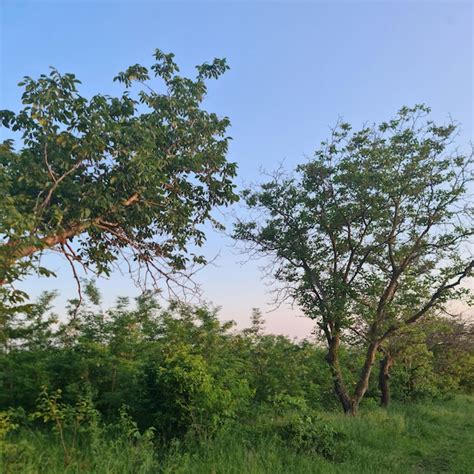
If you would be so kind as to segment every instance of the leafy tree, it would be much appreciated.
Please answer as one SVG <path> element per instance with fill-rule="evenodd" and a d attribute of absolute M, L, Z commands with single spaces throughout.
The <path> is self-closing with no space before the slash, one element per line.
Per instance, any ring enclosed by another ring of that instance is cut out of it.
<path fill-rule="evenodd" d="M 234 237 L 248 244 L 249 250 L 270 259 L 270 271 L 279 284 L 279 298 L 291 298 L 297 302 L 308 317 L 315 319 L 327 344 L 327 360 L 330 366 L 335 390 L 345 412 L 355 414 L 367 390 L 372 369 L 378 350 L 384 341 L 405 326 L 415 323 L 428 312 L 443 308 L 449 299 L 462 298 L 468 291 L 460 285 L 473 272 L 474 262 L 465 246 L 474 233 L 472 222 L 472 204 L 466 199 L 469 184 L 472 180 L 472 157 L 451 149 L 456 125 L 439 126 L 426 118 L 431 109 L 420 104 L 412 108 L 402 108 L 393 120 L 354 132 L 349 124 L 341 122 L 311 160 L 297 168 L 295 176 L 277 172 L 270 181 L 253 190 L 246 190 L 243 195 L 250 210 L 258 213 L 257 217 L 236 223 Z M 342 371 L 339 356 L 341 339 L 348 331 L 362 329 L 366 355 L 354 391 L 350 392 Z"/>
<path fill-rule="evenodd" d="M 56 292 L 44 292 L 34 304 L 28 307 L 28 311 L 18 314 L 18 312 L 13 313 L 5 313 L 0 321 L 0 352 L 6 353 L 19 348 L 37 349 L 46 348 L 50 345 L 52 337 L 54 332 L 52 327 L 57 321 L 57 317 L 53 314 L 46 315 L 46 313 L 52 309 L 52 302 L 56 296 Z"/>
<path fill-rule="evenodd" d="M 395 378 L 393 383 L 395 387 L 397 398 L 404 400 L 419 397 L 421 393 L 434 397 L 436 393 L 436 382 L 433 369 L 433 356 L 426 343 L 426 335 L 421 324 L 425 321 L 420 321 L 416 324 L 409 325 L 396 333 L 384 342 L 380 349 L 383 355 L 380 361 L 379 372 L 380 405 L 385 408 L 389 406 L 391 398 L 391 382 L 395 371 Z"/>
<path fill-rule="evenodd" d="M 426 332 L 426 342 L 427 346 L 433 355 L 433 370 L 437 376 L 441 378 L 441 385 L 444 393 L 450 395 L 457 390 L 462 390 L 468 393 L 472 393 L 474 389 L 474 325 L 472 319 L 463 320 L 464 319 L 444 319 L 441 321 L 435 321 L 433 326 L 428 325 Z"/>
<path fill-rule="evenodd" d="M 114 78 L 125 88 L 121 96 L 114 97 L 98 94 L 90 98 L 82 97 L 76 88 L 80 82 L 73 74 L 61 74 L 55 69 L 37 79 L 26 77 L 19 85 L 25 88 L 22 97 L 24 108 L 17 113 L 7 110 L 0 111 L 0 124 L 22 139 L 18 150 L 11 138 L 0 144 L 0 295 L 6 308 L 10 302 L 17 304 L 27 296 L 7 287 L 36 268 L 42 274 L 51 275 L 50 271 L 39 266 L 39 256 L 46 250 L 59 251 L 67 258 L 76 277 L 75 264 L 93 268 L 98 274 L 108 274 L 114 262 L 122 258 L 132 264 L 131 272 L 138 278 L 182 283 L 183 270 L 190 263 L 204 263 L 203 256 L 188 252 L 189 243 L 199 247 L 206 238 L 200 224 L 210 220 L 216 224 L 211 215 L 212 208 L 236 201 L 232 182 L 237 166 L 226 161 L 229 138 L 226 133 L 230 120 L 202 109 L 202 102 L 206 96 L 208 79 L 217 78 L 228 68 L 223 58 L 198 66 L 195 80 L 181 76 L 172 55 L 155 50 L 155 61 L 149 69 L 136 63 Z"/>
<path fill-rule="evenodd" d="M 469 390 L 469 383 L 474 374 L 474 365 L 471 358 L 474 353 L 473 332 L 474 328 L 471 322 L 459 318 L 431 316 L 426 317 L 396 333 L 384 342 L 382 349 L 384 356 L 380 362 L 379 380 L 381 391 L 381 406 L 388 406 L 390 399 L 390 385 L 394 386 L 395 394 L 398 399 L 405 400 L 419 398 L 433 398 L 439 396 L 450 396 L 459 390 L 463 382 Z"/>
<path fill-rule="evenodd" d="M 173 303 L 168 309 L 160 313 L 162 336 L 158 343 L 152 343 L 144 359 L 144 376 L 141 382 L 144 392 L 143 402 L 137 406 L 138 418 L 146 423 L 153 422 L 166 439 L 176 437 L 190 431 L 202 435 L 211 433 L 226 420 L 234 419 L 246 410 L 253 394 L 240 354 L 233 351 L 232 338 L 228 332 L 234 323 L 230 322 L 222 323 L 217 319 L 217 311 L 205 306 L 195 307 L 183 304 Z"/>

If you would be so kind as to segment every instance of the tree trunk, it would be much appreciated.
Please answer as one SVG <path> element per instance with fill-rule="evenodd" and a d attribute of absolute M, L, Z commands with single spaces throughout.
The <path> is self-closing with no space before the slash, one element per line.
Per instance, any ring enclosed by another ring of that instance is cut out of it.
<path fill-rule="evenodd" d="M 379 379 L 379 386 L 381 393 L 380 406 L 387 408 L 390 402 L 390 387 L 389 382 L 390 374 L 390 370 L 394 362 L 393 357 L 387 352 L 385 356 L 380 362 Z"/>
<path fill-rule="evenodd" d="M 343 409 L 346 414 L 352 414 L 352 402 L 348 394 L 343 381 L 339 358 L 340 336 L 336 335 L 330 338 L 328 342 L 328 352 L 326 356 L 326 360 L 328 363 L 330 368 L 334 386 L 334 390 L 342 405 Z"/>
<path fill-rule="evenodd" d="M 365 361 L 358 381 L 356 387 L 352 401 L 351 413 L 354 417 L 358 411 L 359 405 L 365 394 L 367 390 L 372 369 L 380 343 L 379 341 L 372 341 L 367 350 Z"/>

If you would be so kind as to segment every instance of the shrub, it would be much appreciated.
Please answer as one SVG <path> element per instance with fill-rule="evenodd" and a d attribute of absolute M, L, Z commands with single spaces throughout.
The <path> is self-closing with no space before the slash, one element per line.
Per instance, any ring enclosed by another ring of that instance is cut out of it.
<path fill-rule="evenodd" d="M 316 416 L 301 415 L 293 414 L 280 422 L 277 426 L 278 433 L 282 440 L 290 447 L 298 452 L 313 453 L 318 454 L 328 459 L 334 460 L 340 457 L 340 447 L 339 443 L 342 438 L 342 433 L 337 432 L 334 428 L 320 418 Z"/>

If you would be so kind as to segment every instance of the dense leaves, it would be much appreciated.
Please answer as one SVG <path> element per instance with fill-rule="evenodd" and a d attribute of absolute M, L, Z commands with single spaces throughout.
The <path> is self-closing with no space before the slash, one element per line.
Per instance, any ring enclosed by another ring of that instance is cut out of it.
<path fill-rule="evenodd" d="M 266 334 L 262 331 L 264 322 L 258 309 L 252 314 L 252 326 L 237 332 L 233 324 L 221 322 L 215 309 L 209 306 L 191 306 L 176 302 L 162 309 L 151 294 L 144 294 L 132 304 L 125 298 L 119 298 L 112 308 L 103 310 L 99 292 L 90 281 L 84 284 L 87 294 L 86 303 L 67 321 L 60 323 L 51 311 L 53 294 L 44 294 L 29 312 L 14 315 L 2 329 L 4 335 L 0 352 L 0 463 L 7 471 L 24 470 L 25 463 L 37 463 L 37 452 L 41 453 L 42 463 L 58 465 L 51 472 L 75 472 L 86 469 L 96 472 L 162 472 L 173 472 L 187 465 L 190 472 L 196 472 L 194 452 L 210 454 L 209 448 L 218 450 L 226 467 L 234 450 L 266 453 L 271 448 L 271 458 L 288 457 L 288 470 L 298 459 L 305 458 L 308 466 L 318 466 L 322 461 L 342 463 L 359 455 L 360 449 L 351 449 L 367 437 L 383 437 L 385 446 L 411 433 L 400 416 L 373 411 L 379 397 L 376 378 L 372 378 L 364 405 L 368 414 L 346 426 L 338 422 L 329 369 L 325 361 L 325 350 L 315 341 L 292 341 L 285 337 Z M 387 345 L 395 357 L 391 381 L 393 399 L 404 402 L 451 397 L 462 391 L 472 392 L 474 376 L 472 327 L 444 318 L 431 317 L 423 326 L 413 325 L 409 333 L 401 333 Z M 348 383 L 356 382 L 364 348 L 357 345 L 341 347 L 341 368 Z"/>
<path fill-rule="evenodd" d="M 136 279 L 179 281 L 179 274 L 191 263 L 204 263 L 202 256 L 188 251 L 189 244 L 200 247 L 205 237 L 201 224 L 212 219 L 211 209 L 236 201 L 232 182 L 237 166 L 226 161 L 229 139 L 226 132 L 230 120 L 202 109 L 202 102 L 206 96 L 208 79 L 217 78 L 227 70 L 226 60 L 216 59 L 212 63 L 198 66 L 196 79 L 182 77 L 172 55 L 155 50 L 155 61 L 149 69 L 140 65 L 133 65 L 114 79 L 125 87 L 123 94 L 115 97 L 98 94 L 86 99 L 78 91 L 79 80 L 72 74 L 61 74 L 55 69 L 37 79 L 26 77 L 20 84 L 24 90 L 22 101 L 24 108 L 16 113 L 6 110 L 0 111 L 0 124 L 21 139 L 15 148 L 12 138 L 4 141 L 0 148 L 0 279 L 2 285 L 13 283 L 36 267 L 41 274 L 51 273 L 37 264 L 40 251 L 50 249 L 62 252 L 73 266 L 78 263 L 99 273 L 109 274 L 114 261 L 126 259 Z M 3 288 L 0 295 L 17 304 L 26 295 Z"/>
<path fill-rule="evenodd" d="M 324 350 L 316 342 L 307 340 L 299 342 L 260 332 L 263 322 L 258 310 L 253 315 L 253 325 L 238 333 L 231 322 L 220 323 L 216 310 L 207 306 L 197 307 L 175 303 L 162 309 L 151 294 L 142 295 L 132 306 L 126 298 L 120 298 L 114 307 L 103 311 L 98 291 L 89 282 L 87 303 L 66 323 L 59 323 L 51 310 L 52 294 L 42 295 L 32 311 L 14 318 L 2 328 L 4 335 L 0 355 L 0 410 L 21 409 L 32 414 L 47 402 L 74 405 L 90 399 L 106 421 L 116 420 L 124 406 L 142 429 L 153 427 L 164 438 L 179 437 L 190 431 L 200 435 L 212 433 L 226 422 L 249 420 L 257 413 L 268 413 L 269 417 L 301 417 L 302 423 L 314 418 L 312 410 L 333 410 L 335 406 L 329 369 L 324 359 Z M 462 326 L 466 337 L 461 348 L 453 337 L 460 332 L 459 324 L 450 320 L 432 317 L 424 326 L 414 326 L 410 334 L 400 334 L 398 341 L 393 340 L 390 347 L 396 360 L 392 382 L 395 400 L 447 396 L 460 390 L 472 391 L 474 346 L 469 335 L 472 327 Z M 342 347 L 341 360 L 346 379 L 356 381 L 360 362 L 364 356 L 363 347 Z M 378 398 L 377 383 L 373 378 L 369 392 L 373 404 Z"/>

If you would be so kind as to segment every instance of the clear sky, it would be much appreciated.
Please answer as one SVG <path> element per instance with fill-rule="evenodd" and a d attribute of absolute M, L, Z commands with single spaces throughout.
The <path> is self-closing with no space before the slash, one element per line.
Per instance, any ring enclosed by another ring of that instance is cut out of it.
<path fill-rule="evenodd" d="M 174 53 L 183 73 L 191 74 L 195 65 L 216 57 L 226 57 L 231 69 L 223 78 L 210 84 L 210 94 L 205 104 L 208 109 L 230 117 L 232 141 L 229 158 L 239 164 L 238 187 L 259 180 L 259 169 L 273 170 L 281 162 L 291 169 L 312 153 L 340 116 L 354 125 L 390 118 L 401 106 L 424 102 L 431 106 L 435 119 L 444 120 L 450 115 L 462 124 L 461 145 L 473 139 L 473 4 L 469 2 L 443 1 L 406 1 L 259 2 L 180 2 L 99 0 L 83 1 L 1 0 L 1 33 L 0 108 L 19 109 L 21 91 L 16 85 L 24 75 L 38 76 L 51 65 L 63 72 L 74 72 L 83 83 L 80 91 L 87 96 L 98 92 L 112 94 L 118 90 L 112 79 L 117 72 L 134 63 L 150 64 L 154 48 Z M 236 254 L 231 240 L 224 235 L 210 233 L 205 252 L 210 256 L 220 253 L 215 265 L 202 270 L 198 279 L 203 286 L 205 298 L 222 307 L 222 317 L 247 324 L 252 306 L 268 310 L 269 295 L 256 261 L 241 266 L 242 256 Z M 273 332 L 301 336 L 309 334 L 312 324 L 286 307 L 267 315 L 267 328 Z M 58 272 L 60 278 L 53 280 L 30 278 L 25 285 L 35 295 L 43 289 L 58 288 L 64 297 L 75 297 L 75 285 L 64 261 L 53 258 L 48 261 Z M 118 295 L 136 295 L 137 291 L 127 278 L 115 273 L 111 279 L 100 283 L 108 302 Z M 220 218 L 230 226 L 233 218 L 223 214 Z"/>

